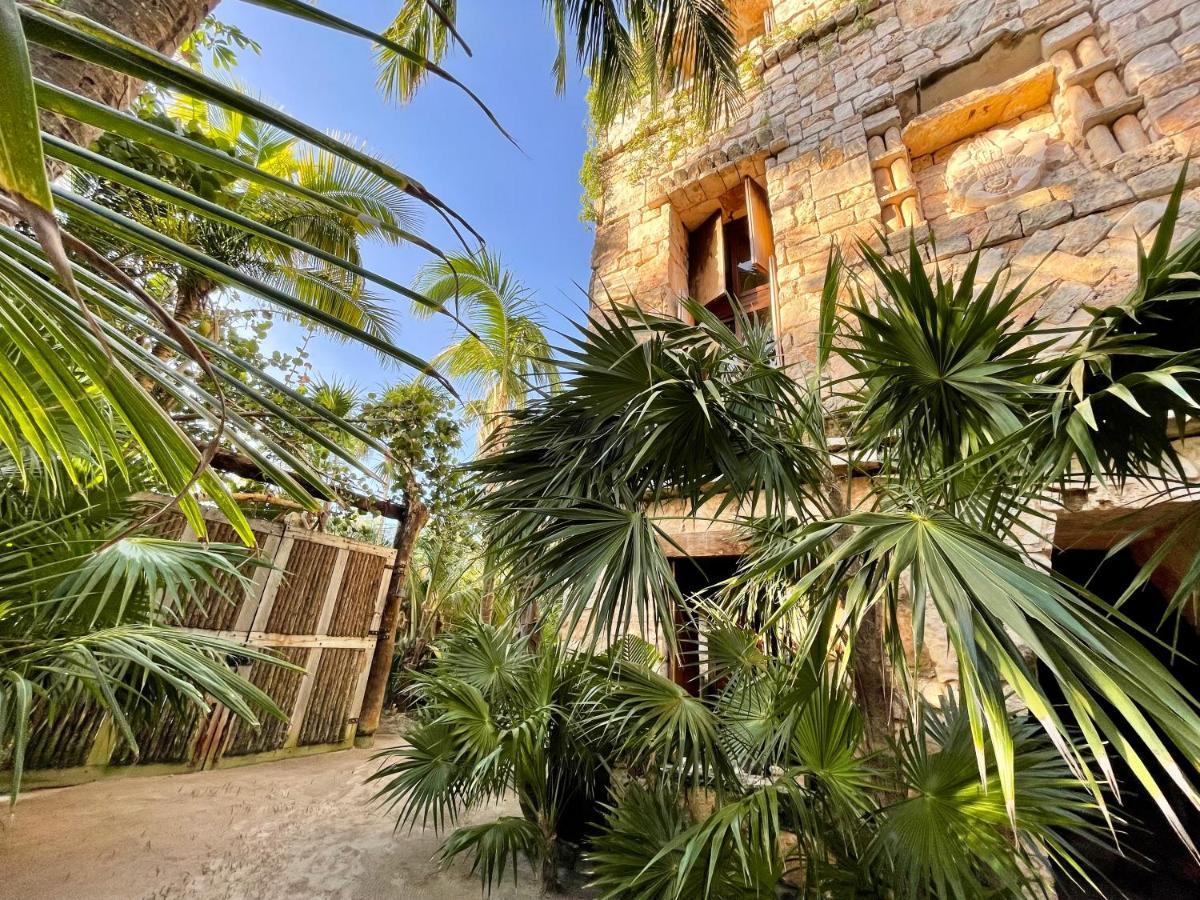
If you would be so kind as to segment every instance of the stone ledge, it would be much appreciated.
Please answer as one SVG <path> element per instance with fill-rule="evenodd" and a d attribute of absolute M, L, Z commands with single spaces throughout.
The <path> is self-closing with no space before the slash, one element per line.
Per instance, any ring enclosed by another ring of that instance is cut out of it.
<path fill-rule="evenodd" d="M 912 119 L 903 129 L 903 139 L 913 157 L 920 157 L 1036 109 L 1048 103 L 1053 93 L 1056 70 L 1052 64 L 1045 63 L 997 85 L 976 90 L 949 101 Z"/>
<path fill-rule="evenodd" d="M 760 73 L 774 66 L 800 51 L 804 46 L 815 43 L 860 18 L 864 18 L 882 5 L 882 0 L 865 0 L 865 2 L 855 2 L 801 30 L 793 36 L 787 38 L 780 43 L 765 49 L 762 57 Z"/>
<path fill-rule="evenodd" d="M 671 195 L 688 187 L 703 178 L 755 157 L 777 154 L 789 146 L 786 129 L 782 121 L 761 127 L 742 138 L 731 140 L 660 177 L 657 182 L 657 192 L 652 192 L 647 201 L 650 208 L 660 207 L 670 200 Z"/>

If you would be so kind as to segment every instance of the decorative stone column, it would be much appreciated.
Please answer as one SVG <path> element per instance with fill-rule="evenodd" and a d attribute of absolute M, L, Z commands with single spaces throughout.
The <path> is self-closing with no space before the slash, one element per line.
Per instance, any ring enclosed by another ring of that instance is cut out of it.
<path fill-rule="evenodd" d="M 1117 73 L 1118 60 L 1103 50 L 1095 34 L 1095 23 L 1088 11 L 1082 13 L 1048 31 L 1042 38 L 1042 56 L 1055 66 L 1065 108 L 1064 122 L 1070 131 L 1082 138 L 1100 165 L 1107 166 L 1123 153 L 1143 148 L 1149 144 L 1149 139 L 1136 114 L 1143 107 L 1143 97 L 1129 95 Z"/>
<path fill-rule="evenodd" d="M 914 179 L 908 150 L 901 136 L 899 111 L 893 107 L 871 117 L 864 123 L 868 137 L 868 150 L 885 233 L 891 233 L 921 224 L 924 220 Z"/>

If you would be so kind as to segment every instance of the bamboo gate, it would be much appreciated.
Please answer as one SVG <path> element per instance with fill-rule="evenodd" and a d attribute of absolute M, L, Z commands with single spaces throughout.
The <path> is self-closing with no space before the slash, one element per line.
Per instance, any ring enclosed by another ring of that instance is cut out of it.
<path fill-rule="evenodd" d="M 142 722 L 132 721 L 140 752 L 138 759 L 98 708 L 85 702 L 53 730 L 35 727 L 26 754 L 26 787 L 73 784 L 119 774 L 167 774 L 247 764 L 352 747 L 395 554 L 394 549 L 256 519 L 252 524 L 262 557 L 274 566 L 257 568 L 249 588 L 233 601 L 210 589 L 184 608 L 180 628 L 221 636 L 241 645 L 272 650 L 305 671 L 300 672 L 232 657 L 227 662 L 274 699 L 288 717 L 287 722 L 265 717 L 257 731 L 234 718 L 227 708 L 216 705 L 205 715 L 194 709 L 161 708 Z M 237 542 L 233 529 L 216 513 L 208 514 L 210 542 Z M 180 521 L 180 538 L 195 540 L 195 534 Z"/>

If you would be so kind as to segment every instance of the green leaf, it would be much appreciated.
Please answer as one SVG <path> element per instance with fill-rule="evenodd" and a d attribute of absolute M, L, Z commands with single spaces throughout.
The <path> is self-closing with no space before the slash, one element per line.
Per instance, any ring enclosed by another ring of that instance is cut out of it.
<path fill-rule="evenodd" d="M 0 0 L 0 189 L 47 212 L 54 210 L 43 156 L 37 110 L 28 51 L 16 0 Z"/>

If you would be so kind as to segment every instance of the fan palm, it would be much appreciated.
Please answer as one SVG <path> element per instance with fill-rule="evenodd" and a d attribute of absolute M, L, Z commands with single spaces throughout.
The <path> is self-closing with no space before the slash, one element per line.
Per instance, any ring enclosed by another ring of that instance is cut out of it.
<path fill-rule="evenodd" d="M 710 652 L 705 662 L 726 673 L 723 686 L 706 698 L 694 697 L 653 669 L 654 657 L 629 639 L 600 655 L 569 652 L 549 634 L 538 648 L 509 628 L 475 625 L 442 639 L 434 666 L 413 685 L 420 723 L 404 747 L 384 753 L 380 797 L 398 808 L 400 824 L 450 827 L 465 813 L 514 792 L 523 813 L 452 831 L 442 850 L 444 860 L 466 853 L 488 889 L 521 857 L 542 865 L 544 886 L 553 887 L 557 844 L 590 819 L 574 804 L 603 805 L 605 819 L 584 831 L 595 886 L 604 897 L 767 897 L 798 888 L 806 896 L 848 895 L 970 897 L 983 885 L 1006 897 L 1036 893 L 1035 865 L 1048 860 L 1078 877 L 1077 843 L 1098 839 L 1103 829 L 1094 799 L 1030 721 L 1012 718 L 1014 756 L 1021 800 L 1010 820 L 990 756 L 981 783 L 965 708 L 954 696 L 938 708 L 926 708 L 886 753 L 867 753 L 861 716 L 847 689 L 825 670 L 791 653 L 746 664 L 744 655 Z M 722 647 L 738 647 L 755 636 L 726 626 Z"/>
<path fill-rule="evenodd" d="M 216 637 L 177 629 L 183 610 L 200 604 L 234 602 L 248 583 L 247 566 L 255 563 L 243 547 L 215 544 L 203 545 L 130 532 L 130 524 L 145 513 L 127 499 L 140 476 L 137 458 L 128 462 L 127 477 L 105 477 L 106 468 L 80 454 L 70 463 L 89 483 L 87 494 L 55 490 L 53 484 L 68 477 L 63 471 L 40 470 L 35 457 L 20 465 L 0 452 L 0 578 L 5 598 L 0 607 L 0 754 L 11 769 L 10 800 L 19 794 L 29 741 L 49 737 L 85 705 L 104 713 L 135 756 L 139 747 L 130 721 L 161 703 L 205 713 L 215 700 L 256 728 L 259 714 L 284 717 L 270 697 L 228 668 L 230 655 L 272 662 L 270 655 Z M 27 476 L 36 487 L 24 487 Z"/>
<path fill-rule="evenodd" d="M 466 405 L 469 414 L 480 421 L 482 435 L 486 438 L 511 410 L 524 408 L 529 393 L 554 389 L 557 384 L 557 372 L 536 303 L 530 291 L 504 266 L 499 255 L 485 249 L 473 254 L 451 254 L 447 259 L 428 263 L 416 277 L 415 289 L 439 305 L 456 303 L 459 316 L 470 332 L 437 355 L 432 362 L 449 376 L 460 380 L 469 396 Z M 428 315 L 429 308 L 418 304 L 412 309 L 419 315 Z"/>
<path fill-rule="evenodd" d="M 585 689 L 583 662 L 553 640 L 537 643 L 511 627 L 476 623 L 444 636 L 429 671 L 415 675 L 411 689 L 419 722 L 403 747 L 380 754 L 388 760 L 370 780 L 380 782 L 379 796 L 397 808 L 401 826 L 432 825 L 439 830 L 456 822 L 462 813 L 516 795 L 523 815 L 502 817 L 481 825 L 460 827 L 451 834 L 441 850 L 444 862 L 466 853 L 488 889 L 522 858 L 540 866 L 543 888 L 557 890 L 560 843 L 570 830 L 578 834 L 583 823 L 567 813 L 572 805 L 593 795 L 600 766 L 596 755 L 578 735 L 572 717 Z"/>
<path fill-rule="evenodd" d="M 927 271 L 915 245 L 905 260 L 890 263 L 864 244 L 860 250 L 874 281 L 844 284 L 841 260 L 834 256 L 824 292 L 822 359 L 838 357 L 852 374 L 803 388 L 771 365 L 769 358 L 691 305 L 695 327 L 629 310 L 595 315 L 563 356 L 568 380 L 559 395 L 535 399 L 494 439 L 504 450 L 474 464 L 489 488 L 482 505 L 494 551 L 530 580 L 533 597 L 563 597 L 569 616 L 589 614 L 598 633 L 654 621 L 670 636 L 680 595 L 666 557 L 670 534 L 655 518 L 661 499 L 683 500 L 685 514 L 721 497 L 716 516 L 755 515 L 773 522 L 773 550 L 740 580 L 792 578 L 790 588 L 772 593 L 760 624 L 770 637 L 787 616 L 804 624 L 798 644 L 847 668 L 881 638 L 903 686 L 908 663 L 896 610 L 909 597 L 916 653 L 921 654 L 930 606 L 938 611 L 956 655 L 963 710 L 981 772 L 988 759 L 1011 821 L 1021 804 L 1009 692 L 1021 701 L 1074 774 L 1103 803 L 1103 783 L 1115 788 L 1111 754 L 1124 760 L 1186 844 L 1191 841 L 1160 787 L 1164 777 L 1200 807 L 1193 781 L 1200 756 L 1200 705 L 1141 643 L 1146 638 L 1116 608 L 1025 555 L 1021 541 L 1053 489 L 1089 477 L 1118 481 L 1154 472 L 1183 495 L 1194 487 L 1168 471 L 1175 457 L 1164 425 L 1200 405 L 1195 343 L 1174 324 L 1193 315 L 1200 234 L 1168 253 L 1182 189 L 1181 180 L 1129 299 L 1071 335 L 1018 321 L 1021 286 L 1005 290 L 998 275 L 976 285 L 976 259 L 957 280 Z M 870 492 L 859 509 L 846 509 L 825 444 L 826 421 L 843 430 L 852 468 L 870 460 Z M 1056 707 L 1029 663 L 1029 653 L 1056 682 L 1066 702 Z M 863 629 L 874 618 L 883 632 L 867 641 Z M 823 394 L 835 399 L 827 416 L 816 401 Z M 1114 435 L 1101 422 L 1124 423 Z"/>
<path fill-rule="evenodd" d="M 389 692 L 395 702 L 406 702 L 404 688 L 412 674 L 423 668 L 437 638 L 444 630 L 469 621 L 480 610 L 483 591 L 483 570 L 481 554 L 471 535 L 457 521 L 445 519 L 425 528 L 418 540 L 406 572 L 405 606 L 398 634 Z"/>
<path fill-rule="evenodd" d="M 13 795 L 19 788 L 31 726 L 52 730 L 80 697 L 104 710 L 129 745 L 135 743 L 129 717 L 162 702 L 200 710 L 216 699 L 253 725 L 259 713 L 280 715 L 270 699 L 226 667 L 227 656 L 267 658 L 226 641 L 173 629 L 179 607 L 239 585 L 246 551 L 163 541 L 146 533 L 150 514 L 125 499 L 144 489 L 167 491 L 198 535 L 206 532 L 198 494 L 213 498 L 245 544 L 254 544 L 249 524 L 224 482 L 207 469 L 211 454 L 225 441 L 247 454 L 298 503 L 317 508 L 307 485 L 321 485 L 321 476 L 278 435 L 296 434 L 370 477 L 360 446 L 388 455 L 384 443 L 272 376 L 268 371 L 164 309 L 146 272 L 117 264 L 134 256 L 191 278 L 198 298 L 217 287 L 241 291 L 423 371 L 427 364 L 395 346 L 363 317 L 366 282 L 410 299 L 415 292 L 365 269 L 356 258 L 358 238 L 375 233 L 438 251 L 405 228 L 400 194 L 463 224 L 419 183 L 377 159 L 79 14 L 82 4 L 0 1 L 0 308 L 0 469 L 4 501 L 0 574 L 7 587 L 0 609 L 0 751 L 13 767 Z M 240 151 L 226 153 L 210 135 L 125 115 L 91 99 L 84 86 L 148 81 L 234 120 Z M 148 173 L 103 150 L 74 145 L 59 135 L 105 133 L 109 148 L 133 146 L 170 159 L 162 172 Z M 50 159 L 106 186 L 96 197 L 86 196 L 46 176 Z M 57 84 L 31 76 L 29 44 L 39 49 L 39 72 L 52 74 L 54 58 L 93 74 Z M 117 190 L 127 199 L 137 193 L 159 207 L 143 221 L 106 201 Z M 201 225 L 239 253 L 232 260 L 193 243 Z M 307 4 L 280 2 L 279 11 L 311 19 Z M 295 147 L 287 167 L 273 164 L 281 145 Z M 311 268 L 312 279 L 275 277 Z M 194 423 L 200 443 L 180 425 Z M 185 221 L 196 233 L 171 231 Z"/>

